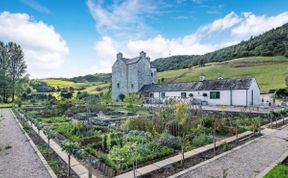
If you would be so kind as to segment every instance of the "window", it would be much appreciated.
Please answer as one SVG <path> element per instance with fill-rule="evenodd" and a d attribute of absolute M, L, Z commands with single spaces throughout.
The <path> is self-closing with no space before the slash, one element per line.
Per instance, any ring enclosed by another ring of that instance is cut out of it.
<path fill-rule="evenodd" d="M 151 77 L 153 77 L 153 73 L 151 71 Z"/>
<path fill-rule="evenodd" d="M 181 98 L 186 98 L 187 96 L 186 92 L 182 92 L 181 94 Z"/>
<path fill-rule="evenodd" d="M 120 88 L 120 83 L 117 83 L 117 88 Z"/>
<path fill-rule="evenodd" d="M 165 98 L 165 92 L 162 92 L 161 94 L 161 98 Z"/>
<path fill-rule="evenodd" d="M 131 84 L 131 88 L 134 88 L 134 86 L 135 85 Z"/>
<path fill-rule="evenodd" d="M 210 99 L 220 99 L 220 92 L 210 92 Z"/>

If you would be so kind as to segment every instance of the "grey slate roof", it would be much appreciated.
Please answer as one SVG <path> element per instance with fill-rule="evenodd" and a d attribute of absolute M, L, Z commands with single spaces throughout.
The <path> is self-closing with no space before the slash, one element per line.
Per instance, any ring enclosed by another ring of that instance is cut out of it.
<path fill-rule="evenodd" d="M 142 58 L 140 57 L 136 57 L 131 59 L 123 58 L 121 59 L 127 64 L 131 64 L 136 63 Z"/>
<path fill-rule="evenodd" d="M 141 88 L 139 92 L 155 92 L 176 91 L 195 91 L 216 90 L 244 90 L 249 89 L 250 86 L 254 78 L 252 77 L 243 77 L 245 78 L 240 78 L 222 79 L 212 80 L 196 81 L 187 83 L 183 83 L 163 84 L 157 84 L 145 85 Z"/>

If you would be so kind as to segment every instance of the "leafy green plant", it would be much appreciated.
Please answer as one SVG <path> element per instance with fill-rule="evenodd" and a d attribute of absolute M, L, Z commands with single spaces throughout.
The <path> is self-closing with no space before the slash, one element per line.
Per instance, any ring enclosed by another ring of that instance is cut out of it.
<path fill-rule="evenodd" d="M 223 151 L 225 152 L 229 150 L 230 150 L 230 145 L 228 143 L 224 143 L 223 146 Z"/>
<path fill-rule="evenodd" d="M 212 138 L 209 136 L 205 134 L 201 134 L 198 136 L 194 137 L 193 141 L 192 139 L 192 144 L 197 147 L 198 147 L 208 144 L 212 142 Z"/>
<path fill-rule="evenodd" d="M 159 143 L 164 146 L 166 146 L 170 148 L 175 149 L 177 150 L 181 148 L 181 143 L 179 139 L 179 138 L 176 137 L 166 132 L 162 134 L 161 135 L 159 139 Z"/>

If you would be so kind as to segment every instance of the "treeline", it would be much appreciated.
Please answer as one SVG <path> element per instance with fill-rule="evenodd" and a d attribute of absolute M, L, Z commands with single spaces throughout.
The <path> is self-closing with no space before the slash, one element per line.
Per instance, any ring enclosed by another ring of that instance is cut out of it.
<path fill-rule="evenodd" d="M 239 44 L 228 47 L 203 55 L 185 55 L 173 56 L 166 58 L 160 58 L 153 61 L 152 65 L 157 68 L 158 71 L 162 71 L 176 69 L 187 68 L 198 65 L 203 65 L 210 62 L 219 62 L 231 60 L 237 58 L 255 56 L 271 56 L 284 55 L 288 57 L 288 23 L 284 25 L 275 29 L 273 29 L 263 34 L 256 37 L 251 37 L 248 41 L 243 41 Z"/>
<path fill-rule="evenodd" d="M 24 55 L 21 46 L 13 42 L 10 42 L 6 44 L 5 43 L 0 41 L 0 102 L 5 102 L 6 104 L 9 100 L 10 97 L 13 103 L 14 102 L 16 94 L 20 94 L 28 80 L 28 75 L 24 75 L 26 74 L 26 69 L 27 67 L 24 59 Z"/>
<path fill-rule="evenodd" d="M 79 76 L 71 78 L 48 78 L 51 79 L 56 79 L 60 80 L 71 81 L 77 83 L 94 82 L 104 82 L 102 83 L 110 82 L 112 77 L 112 74 L 110 73 L 99 73 L 97 74 L 91 75 L 93 74 L 91 74 L 83 76 Z"/>

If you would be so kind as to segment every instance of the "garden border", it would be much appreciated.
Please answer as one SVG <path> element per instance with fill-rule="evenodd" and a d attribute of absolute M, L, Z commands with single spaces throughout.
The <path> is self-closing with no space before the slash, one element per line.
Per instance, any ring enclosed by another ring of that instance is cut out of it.
<path fill-rule="evenodd" d="M 160 161 L 141 167 L 136 170 L 137 176 L 142 176 L 152 172 L 160 169 L 164 167 L 175 163 L 180 161 L 181 159 L 181 155 L 176 155 Z M 194 156 L 214 148 L 214 144 L 212 143 L 192 150 L 184 153 L 185 157 L 184 159 L 190 158 Z M 226 143 L 230 143 L 236 140 L 236 136 L 233 136 L 216 142 L 217 147 L 222 145 Z M 275 123 L 281 123 L 282 120 L 287 121 L 288 117 L 286 117 L 286 118 L 269 123 L 260 127 L 261 129 L 265 129 L 277 124 Z M 134 171 L 131 171 L 124 173 L 114 177 L 116 178 L 124 178 L 133 177 Z M 244 138 L 253 134 L 254 133 L 250 131 L 246 131 L 238 135 L 238 139 Z M 216 158 L 224 153 L 221 154 L 208 160 L 208 161 L 212 159 Z M 196 165 L 195 166 L 202 164 L 203 162 Z M 250 144 L 250 141 L 246 142 Z M 232 150 L 239 148 L 237 147 Z M 238 146 L 241 147 L 242 145 Z M 254 139 L 255 140 L 259 138 Z M 284 124 L 285 125 L 288 123 Z"/>
<path fill-rule="evenodd" d="M 15 120 L 19 126 L 21 130 L 28 140 L 30 144 L 40 159 L 43 164 L 47 170 L 51 178 L 57 178 L 56 174 L 54 172 L 48 163 L 45 159 L 44 157 L 38 149 L 36 145 L 34 143 L 30 137 L 26 132 L 21 124 L 13 111 L 9 108 L 9 110 L 12 114 L 15 119 Z"/>
<path fill-rule="evenodd" d="M 83 165 L 72 155 L 71 156 L 71 166 L 70 166 L 77 175 L 81 178 L 87 178 L 88 176 L 88 169 Z M 61 159 L 67 164 L 68 164 L 67 155 L 61 148 L 59 144 L 58 144 L 52 139 L 50 139 L 50 146 Z M 45 143 L 48 143 L 48 139 L 46 135 L 41 130 L 39 133 L 41 134 L 38 134 L 38 130 L 37 129 L 33 122 L 31 126 L 34 131 L 43 139 Z M 20 112 L 16 111 L 17 112 L 23 117 L 26 118 Z M 98 178 L 93 174 L 92 174 L 92 178 Z M 12 110 L 13 115 L 15 116 L 14 112 Z"/>

